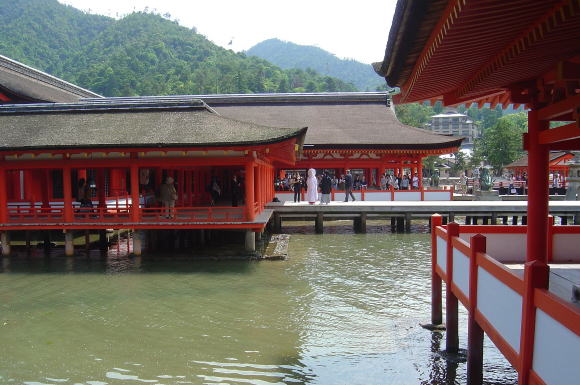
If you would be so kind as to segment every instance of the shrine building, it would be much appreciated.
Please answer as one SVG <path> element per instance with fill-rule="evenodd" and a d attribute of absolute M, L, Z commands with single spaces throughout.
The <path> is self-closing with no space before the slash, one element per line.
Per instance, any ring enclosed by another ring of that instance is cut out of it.
<path fill-rule="evenodd" d="M 442 282 L 446 283 L 445 306 L 445 354 L 449 357 L 459 352 L 458 303 L 467 309 L 467 385 L 481 385 L 484 380 L 484 334 L 488 336 L 510 363 L 517 374 L 519 385 L 566 385 L 578 383 L 580 372 L 577 358 L 580 353 L 580 226 L 555 225 L 549 214 L 548 183 L 551 151 L 580 151 L 580 2 L 576 0 L 536 0 L 516 1 L 494 0 L 398 0 L 383 61 L 373 66 L 391 87 L 400 87 L 400 93 L 394 97 L 395 103 L 441 101 L 447 106 L 471 103 L 498 105 L 524 105 L 528 110 L 528 131 L 523 137 L 524 149 L 528 151 L 527 164 L 528 189 L 527 226 L 477 226 L 452 223 L 443 226 L 439 214 L 432 217 L 432 315 L 430 328 L 443 323 Z M 455 383 L 454 370 L 447 372 L 445 382 Z M 564 122 L 557 127 L 550 122 Z"/>

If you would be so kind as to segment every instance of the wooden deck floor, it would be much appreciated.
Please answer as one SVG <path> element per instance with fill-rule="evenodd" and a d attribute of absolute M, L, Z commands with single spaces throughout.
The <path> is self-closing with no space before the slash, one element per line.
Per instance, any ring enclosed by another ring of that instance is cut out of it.
<path fill-rule="evenodd" d="M 571 303 L 580 308 L 580 302 L 578 299 L 574 300 L 573 293 L 573 286 L 575 285 L 580 286 L 580 264 L 549 264 L 550 268 L 549 291 L 556 295 L 567 302 Z M 523 279 L 524 271 L 524 264 L 506 264 L 507 267 L 515 271 L 517 275 Z"/>

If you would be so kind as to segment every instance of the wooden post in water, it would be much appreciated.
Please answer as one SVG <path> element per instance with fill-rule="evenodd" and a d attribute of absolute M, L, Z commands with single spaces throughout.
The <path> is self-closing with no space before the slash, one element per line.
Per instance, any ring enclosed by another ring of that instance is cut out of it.
<path fill-rule="evenodd" d="M 69 230 L 65 230 L 65 241 L 64 239 L 65 245 L 65 256 L 69 257 L 74 255 L 73 232 Z"/>
<path fill-rule="evenodd" d="M 255 238 L 255 234 L 253 230 L 246 230 L 245 235 L 245 251 L 251 253 L 252 253 L 256 251 Z"/>
<path fill-rule="evenodd" d="M 25 230 L 25 245 L 27 252 L 29 252 L 31 247 L 30 231 L 29 230 Z"/>
<path fill-rule="evenodd" d="M 132 235 L 133 245 L 133 254 L 136 256 L 141 256 L 142 252 L 142 242 L 141 235 L 142 235 L 140 230 L 134 230 Z"/>
<path fill-rule="evenodd" d="M 576 225 L 580 225 L 580 212 L 576 212 L 574 216 L 574 219 L 573 224 Z"/>
<path fill-rule="evenodd" d="M 432 247 L 431 286 L 432 294 L 431 321 L 432 325 L 440 325 L 443 323 L 442 316 L 442 281 L 436 272 L 437 262 L 437 242 L 436 227 L 442 225 L 442 217 L 438 214 L 434 214 L 431 218 L 431 239 Z"/>
<path fill-rule="evenodd" d="M 468 332 L 468 349 L 467 372 L 467 383 L 471 385 L 481 385 L 483 382 L 483 353 L 484 333 L 482 327 L 475 321 L 475 314 L 477 307 L 477 286 L 478 276 L 477 253 L 486 253 L 486 238 L 480 234 L 471 237 L 470 246 L 471 253 L 469 263 L 469 299 Z"/>
<path fill-rule="evenodd" d="M 318 212 L 315 219 L 315 232 L 318 234 L 322 234 L 323 232 L 323 214 L 322 212 Z"/>
<path fill-rule="evenodd" d="M 411 214 L 412 213 L 409 212 L 405 213 L 405 231 L 406 233 L 410 233 L 411 231 Z"/>
<path fill-rule="evenodd" d="M 448 236 L 447 240 L 446 273 L 447 278 L 446 281 L 446 351 L 449 353 L 457 353 L 459 348 L 458 325 L 458 299 L 452 291 L 453 273 L 453 239 L 459 235 L 459 225 L 454 222 L 447 225 Z"/>
<path fill-rule="evenodd" d="M 367 219 L 367 213 L 361 213 L 359 219 L 360 223 L 359 224 L 359 232 L 362 233 L 366 233 L 367 229 L 366 225 Z"/>
<path fill-rule="evenodd" d="M 2 249 L 2 255 L 5 256 L 9 256 L 11 252 L 9 236 L 8 231 L 2 231 L 0 234 L 0 241 Z"/>

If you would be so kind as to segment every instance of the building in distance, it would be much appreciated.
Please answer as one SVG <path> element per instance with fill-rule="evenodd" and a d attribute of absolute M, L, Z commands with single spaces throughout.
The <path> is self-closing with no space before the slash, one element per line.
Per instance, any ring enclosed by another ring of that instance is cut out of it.
<path fill-rule="evenodd" d="M 470 116 L 460 113 L 454 109 L 445 109 L 442 113 L 432 116 L 430 122 L 426 124 L 426 128 L 437 134 L 458 136 L 465 137 L 461 147 L 468 148 L 473 148 L 475 139 L 481 138 L 481 130 Z"/>

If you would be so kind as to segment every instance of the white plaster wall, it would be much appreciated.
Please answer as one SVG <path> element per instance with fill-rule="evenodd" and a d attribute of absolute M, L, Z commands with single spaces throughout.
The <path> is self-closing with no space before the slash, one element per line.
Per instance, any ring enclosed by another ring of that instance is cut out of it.
<path fill-rule="evenodd" d="M 572 261 L 573 262 L 580 262 L 580 234 L 554 234 L 553 243 L 553 261 L 562 262 Z"/>
<path fill-rule="evenodd" d="M 482 233 L 487 238 L 486 245 L 486 253 L 500 262 L 525 262 L 527 246 L 526 241 L 526 234 L 488 234 Z M 469 243 L 470 243 L 470 238 L 476 234 L 474 233 L 461 233 L 459 237 Z"/>
<path fill-rule="evenodd" d="M 344 192 L 336 192 L 335 195 L 334 201 L 344 201 L 345 197 L 346 196 Z M 361 200 L 361 195 L 360 191 L 356 191 L 358 192 L 353 192 L 354 197 L 355 195 L 356 200 Z M 349 195 L 349 202 L 351 201 L 351 197 Z"/>
<path fill-rule="evenodd" d="M 469 258 L 459 250 L 453 248 L 453 281 L 463 293 L 467 297 L 469 298 Z"/>
<path fill-rule="evenodd" d="M 395 201 L 421 201 L 421 192 L 419 191 L 395 191 Z"/>
<path fill-rule="evenodd" d="M 450 192 L 446 191 L 434 191 L 430 192 L 425 190 L 424 195 L 424 200 L 427 201 L 449 201 L 451 200 L 451 196 Z"/>
<path fill-rule="evenodd" d="M 365 192 L 365 201 L 390 201 L 391 199 L 391 195 L 390 191 L 382 191 L 380 192 Z"/>
<path fill-rule="evenodd" d="M 439 237 L 436 238 L 437 242 L 437 265 L 441 268 L 443 272 L 447 273 L 446 266 L 446 259 L 447 251 L 446 249 L 447 241 Z"/>
<path fill-rule="evenodd" d="M 534 352 L 532 368 L 543 380 L 546 384 L 555 385 L 568 385 L 580 383 L 580 337 L 568 329 L 541 310 L 537 308 L 536 315 L 536 324 L 534 346 Z"/>
<path fill-rule="evenodd" d="M 519 351 L 521 328 L 522 298 L 519 294 L 497 279 L 480 266 L 478 272 L 477 305 L 478 309 L 498 332 L 517 353 Z"/>

